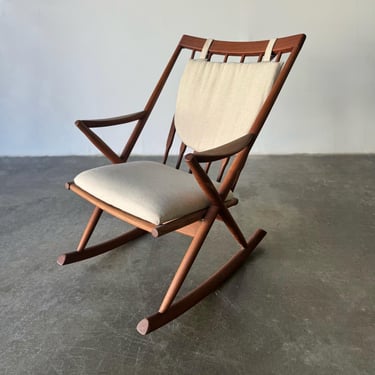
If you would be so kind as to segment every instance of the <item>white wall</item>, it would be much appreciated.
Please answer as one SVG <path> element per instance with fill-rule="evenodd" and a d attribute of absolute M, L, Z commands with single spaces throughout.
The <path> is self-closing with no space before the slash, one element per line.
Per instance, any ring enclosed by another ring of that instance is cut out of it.
<path fill-rule="evenodd" d="M 297 0 L 205 0 L 192 0 L 183 2 L 172 0 L 0 0 L 0 155 L 40 155 L 93 154 L 98 153 L 73 125 L 74 119 L 114 116 L 142 109 L 168 58 L 183 33 L 220 39 L 244 40 L 270 37 L 305 32 L 308 38 L 282 93 L 255 148 L 256 153 L 330 153 L 375 152 L 375 107 L 372 102 L 375 96 L 375 7 L 372 0 L 317 0 L 308 2 Z M 153 117 L 145 134 L 135 151 L 139 153 L 161 153 L 171 115 L 167 110 L 167 103 L 173 106 L 173 95 L 163 97 L 159 115 Z M 120 150 L 124 136 L 120 128 L 116 128 L 113 134 L 105 136 Z M 172 77 L 171 88 L 176 88 L 176 78 Z"/>

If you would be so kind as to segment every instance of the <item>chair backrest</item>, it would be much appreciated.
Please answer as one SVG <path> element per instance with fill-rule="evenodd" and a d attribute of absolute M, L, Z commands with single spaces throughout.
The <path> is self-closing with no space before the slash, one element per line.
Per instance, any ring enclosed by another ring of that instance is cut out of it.
<path fill-rule="evenodd" d="M 137 123 L 129 140 L 121 154 L 121 159 L 125 161 L 129 156 L 158 99 L 171 72 L 182 51 L 190 51 L 189 60 L 181 81 L 178 95 L 176 113 L 172 121 L 162 163 L 166 163 L 175 138 L 177 126 L 181 141 L 176 168 L 179 168 L 188 144 L 194 151 L 201 151 L 225 143 L 246 133 L 252 133 L 255 141 L 297 57 L 306 37 L 303 33 L 291 36 L 278 38 L 274 41 L 267 40 L 246 42 L 212 41 L 187 35 L 183 35 L 145 107 L 145 115 Z M 220 181 L 228 161 L 224 161 L 217 178 Z M 220 79 L 210 77 L 212 73 L 217 73 Z M 241 158 L 244 164 L 247 156 L 242 153 Z"/>
<path fill-rule="evenodd" d="M 187 64 L 180 83 L 177 99 L 175 118 L 175 125 L 177 133 L 185 144 L 192 149 L 198 151 L 203 151 L 217 147 L 230 142 L 248 133 L 252 124 L 271 89 L 273 84 L 281 69 L 282 62 L 271 61 L 271 53 L 275 40 L 271 40 L 267 48 L 267 53 L 260 62 L 253 63 L 227 62 L 216 62 L 208 61 L 204 55 L 197 59 L 191 59 Z M 208 40 L 205 45 L 210 45 L 212 41 Z"/>
<path fill-rule="evenodd" d="M 181 80 L 177 99 L 176 112 L 172 122 L 166 145 L 163 162 L 166 162 L 175 137 L 176 129 L 182 141 L 176 167 L 179 167 L 187 146 L 196 151 L 201 151 L 230 141 L 247 133 L 258 135 L 297 57 L 306 37 L 304 33 L 270 40 L 243 42 L 236 42 L 211 40 L 185 35 L 181 39 L 149 101 L 145 107 L 151 110 L 157 99 L 176 61 L 183 50 L 190 50 L 191 54 Z M 215 79 L 210 73 L 215 73 Z"/>

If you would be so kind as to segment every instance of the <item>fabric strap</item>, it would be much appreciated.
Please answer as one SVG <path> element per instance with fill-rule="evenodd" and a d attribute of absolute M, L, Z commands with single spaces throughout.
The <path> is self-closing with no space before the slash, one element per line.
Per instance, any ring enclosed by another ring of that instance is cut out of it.
<path fill-rule="evenodd" d="M 276 41 L 276 37 L 275 39 L 270 39 L 266 49 L 265 52 L 264 56 L 262 60 L 262 61 L 267 62 L 271 61 L 271 57 L 273 48 Z"/>
<path fill-rule="evenodd" d="M 207 39 L 204 44 L 199 58 L 204 60 L 207 59 L 208 52 L 209 48 L 211 45 L 213 41 L 213 39 Z"/>

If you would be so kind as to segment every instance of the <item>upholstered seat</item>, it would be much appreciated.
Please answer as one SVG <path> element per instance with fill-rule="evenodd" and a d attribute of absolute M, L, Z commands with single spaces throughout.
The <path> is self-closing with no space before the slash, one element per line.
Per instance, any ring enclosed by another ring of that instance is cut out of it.
<path fill-rule="evenodd" d="M 160 163 L 149 161 L 137 161 L 128 163 L 108 165 L 84 171 L 75 177 L 74 181 L 76 185 L 90 194 L 110 205 L 157 225 L 199 210 L 208 207 L 209 201 L 191 174 L 170 167 Z M 232 193 L 227 198 L 232 198 Z"/>

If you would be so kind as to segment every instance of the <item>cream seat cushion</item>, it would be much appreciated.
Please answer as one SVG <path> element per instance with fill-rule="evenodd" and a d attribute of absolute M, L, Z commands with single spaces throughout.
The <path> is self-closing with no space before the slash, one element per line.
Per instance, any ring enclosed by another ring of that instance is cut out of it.
<path fill-rule="evenodd" d="M 156 162 L 146 161 L 137 161 L 126 163 L 103 166 L 85 171 L 77 175 L 74 180 L 76 185 L 92 195 L 108 204 L 140 218 L 157 225 L 204 208 L 209 205 L 209 201 L 201 190 L 194 177 L 190 174 Z"/>

